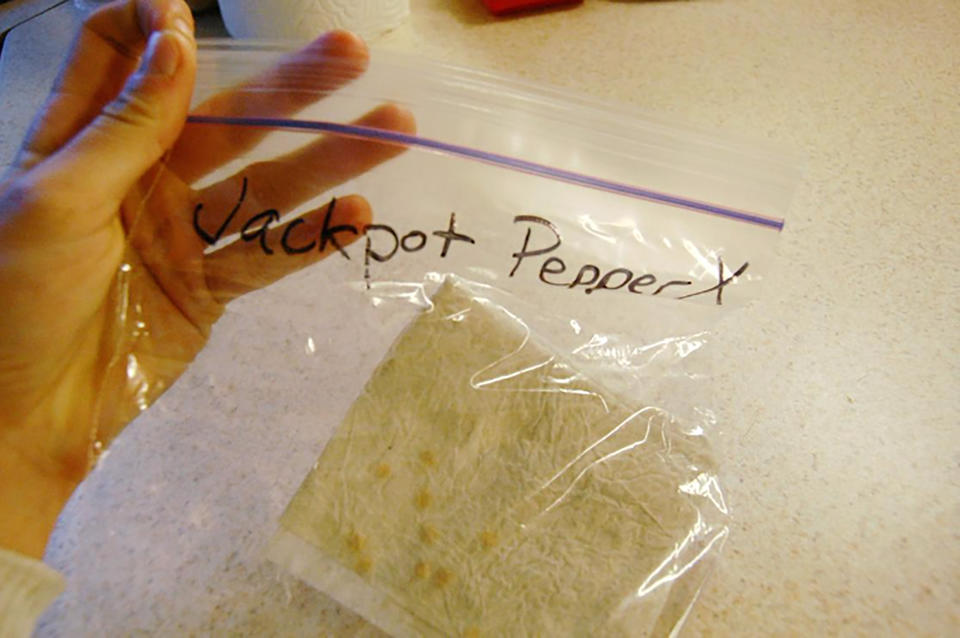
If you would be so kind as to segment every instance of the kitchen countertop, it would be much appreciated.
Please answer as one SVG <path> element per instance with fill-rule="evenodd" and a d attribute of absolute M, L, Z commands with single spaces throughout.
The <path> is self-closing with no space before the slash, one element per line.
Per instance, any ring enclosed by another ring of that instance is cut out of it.
<path fill-rule="evenodd" d="M 714 383 L 733 524 L 722 558 L 687 623 L 684 635 L 955 635 L 960 629 L 960 260 L 956 238 L 960 222 L 960 4 L 947 0 L 659 2 L 587 1 L 578 8 L 495 22 L 472 0 L 413 0 L 412 20 L 376 45 L 572 88 L 704 127 L 776 142 L 806 155 L 806 170 L 780 240 L 781 267 L 763 299 L 721 323 L 713 347 L 724 366 Z M 297 429 L 304 448 L 283 477 L 263 477 L 255 460 L 248 467 L 224 467 L 224 445 L 248 451 L 251 460 L 281 453 L 230 422 L 227 395 L 208 375 L 213 362 L 201 358 L 188 375 L 198 391 L 176 388 L 119 440 L 104 463 L 76 493 L 51 541 L 47 561 L 68 575 L 68 591 L 42 619 L 39 635 L 161 634 L 366 635 L 372 630 L 310 589 L 267 570 L 255 558 L 283 506 L 320 448 L 307 427 Z M 0 168 L 6 165 L 56 70 L 79 17 L 68 3 L 20 26 L 8 36 L 0 63 Z M 183 418 L 183 406 L 201 406 L 191 418 Z"/>
<path fill-rule="evenodd" d="M 0 38 L 7 31 L 24 22 L 63 2 L 63 0 L 1 0 L 0 5 Z"/>

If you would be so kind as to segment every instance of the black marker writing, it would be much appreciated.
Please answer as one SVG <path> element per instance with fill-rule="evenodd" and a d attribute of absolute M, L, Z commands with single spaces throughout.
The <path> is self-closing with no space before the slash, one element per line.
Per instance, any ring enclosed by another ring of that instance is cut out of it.
<path fill-rule="evenodd" d="M 447 231 L 434 231 L 433 235 L 444 239 L 443 247 L 440 254 L 441 258 L 446 257 L 451 243 L 454 241 L 464 241 L 470 244 L 475 244 L 475 240 L 467 235 L 457 233 L 455 229 L 455 213 L 451 213 Z"/>
<path fill-rule="evenodd" d="M 382 224 L 369 224 L 365 228 L 366 239 L 364 261 L 365 265 L 369 265 L 371 259 L 382 263 L 387 261 L 393 257 L 398 251 L 400 244 L 399 237 L 392 227 Z M 386 252 L 379 252 L 373 249 L 373 232 L 384 232 L 391 238 L 391 248 Z"/>
<path fill-rule="evenodd" d="M 693 282 L 688 280 L 672 280 L 660 286 L 652 295 L 659 295 L 662 291 L 670 286 L 675 285 L 692 285 Z M 636 291 L 631 290 L 632 293 Z M 652 284 L 655 280 L 651 282 Z"/>
<path fill-rule="evenodd" d="M 581 267 L 574 280 L 569 284 L 569 288 L 574 288 L 578 286 L 590 286 L 594 284 L 600 279 L 601 273 L 600 269 L 593 265 L 588 264 Z"/>
<path fill-rule="evenodd" d="M 614 291 L 624 289 L 633 294 L 644 294 L 659 282 L 655 274 L 649 273 L 637 273 L 627 267 L 616 267 L 605 272 L 599 266 L 588 263 L 581 266 L 572 277 L 562 277 L 568 270 L 567 263 L 560 257 L 551 255 L 542 262 L 538 274 L 539 281 L 547 285 L 581 290 L 588 295 L 601 291 Z M 530 215 L 521 215 L 514 218 L 514 223 L 524 222 L 536 225 L 527 228 L 521 249 L 511 255 L 515 261 L 508 275 L 513 278 L 524 259 L 541 257 L 559 249 L 562 244 L 562 238 L 556 226 L 546 218 Z M 749 263 L 745 263 L 732 275 L 726 278 L 722 258 L 718 263 L 718 283 L 706 289 L 676 298 L 686 299 L 716 291 L 716 303 L 721 306 L 723 289 L 746 271 Z M 542 226 L 548 229 L 552 235 L 552 242 L 541 242 L 538 248 L 531 248 L 533 231 L 536 226 Z M 657 286 L 651 296 L 657 296 L 670 287 L 692 285 L 693 281 L 673 279 Z"/>
<path fill-rule="evenodd" d="M 284 254 L 295 255 L 314 250 L 326 252 L 331 245 L 346 260 L 350 257 L 340 240 L 344 232 L 354 236 L 365 234 L 363 262 L 365 282 L 370 289 L 373 263 L 387 263 L 399 255 L 419 252 L 426 248 L 431 236 L 443 239 L 438 256 L 442 259 L 449 255 L 455 242 L 473 245 L 477 243 L 474 238 L 457 229 L 456 213 L 450 213 L 446 229 L 427 232 L 415 228 L 403 234 L 387 224 L 370 224 L 362 229 L 350 224 L 333 224 L 338 200 L 332 199 L 323 213 L 322 225 L 318 236 L 293 240 L 292 235 L 297 228 L 315 228 L 315 223 L 298 217 L 279 229 L 281 214 L 277 209 L 267 209 L 250 216 L 240 228 L 240 240 L 248 243 L 257 242 L 264 255 L 272 257 L 277 237 Z M 514 277 L 525 260 L 544 258 L 536 274 L 541 283 L 570 290 L 582 290 L 587 296 L 599 291 L 626 291 L 632 294 L 657 296 L 676 287 L 692 286 L 694 281 L 674 278 L 661 284 L 655 274 L 619 266 L 608 270 L 590 262 L 570 270 L 566 261 L 555 253 L 564 245 L 558 226 L 547 218 L 534 215 L 518 215 L 513 218 L 513 224 L 526 224 L 521 248 L 511 254 L 514 261 L 508 277 Z M 237 226 L 235 220 L 246 199 L 249 183 L 244 176 L 236 203 L 213 233 L 205 229 L 199 218 L 205 204 L 197 203 L 193 212 L 193 226 L 198 236 L 208 245 L 217 244 L 229 228 Z M 716 305 L 723 305 L 723 291 L 748 269 L 750 262 L 745 262 L 728 277 L 723 259 L 718 259 L 717 284 L 675 298 L 683 300 L 715 292 Z"/>
<path fill-rule="evenodd" d="M 316 240 L 312 240 L 308 245 L 295 247 L 290 245 L 290 233 L 296 228 L 305 222 L 302 218 L 298 218 L 289 222 L 284 229 L 281 240 L 281 246 L 286 254 L 290 255 L 306 253 L 312 249 L 316 244 Z"/>
<path fill-rule="evenodd" d="M 371 275 L 370 268 L 371 260 L 378 262 L 385 262 L 392 258 L 396 253 L 400 245 L 400 241 L 397 234 L 391 227 L 381 224 L 370 224 L 365 227 L 366 240 L 365 240 L 364 263 L 364 277 L 368 290 L 370 287 Z M 385 232 L 392 240 L 392 246 L 388 252 L 384 253 L 374 250 L 373 245 L 373 235 L 378 232 Z"/>
<path fill-rule="evenodd" d="M 244 225 L 241 230 L 240 236 L 243 241 L 248 242 L 253 241 L 258 239 L 263 252 L 268 255 L 274 254 L 267 242 L 267 233 L 272 223 L 279 221 L 280 215 L 278 211 L 271 209 L 262 212 L 250 218 Z"/>
<path fill-rule="evenodd" d="M 644 292 L 637 288 L 653 285 L 656 281 L 656 277 L 651 274 L 644 274 L 630 282 L 628 289 L 631 293 L 641 294 Z M 655 294 L 656 294 L 664 287 L 661 287 Z"/>
<path fill-rule="evenodd" d="M 539 274 L 540 281 L 549 285 L 567 287 L 567 282 L 553 282 L 547 280 L 546 275 L 551 274 L 563 274 L 566 270 L 566 266 L 563 261 L 555 257 L 550 257 L 543 262 Z M 511 276 L 516 269 L 516 265 L 511 272 Z"/>
<path fill-rule="evenodd" d="M 616 268 L 604 274 L 593 288 L 586 290 L 586 294 L 590 294 L 598 290 L 617 290 L 629 284 L 633 285 L 638 280 L 633 280 L 634 273 L 626 268 Z M 621 282 L 615 285 L 611 285 L 611 281 L 614 281 L 618 278 L 622 278 Z M 643 275 L 645 277 L 650 275 Z"/>
<path fill-rule="evenodd" d="M 371 266 L 372 262 L 384 263 L 394 258 L 401 250 L 405 253 L 417 253 L 425 247 L 428 241 L 428 235 L 423 231 L 414 229 L 400 237 L 399 233 L 390 226 L 383 224 L 372 224 L 365 227 L 366 238 L 364 253 L 364 277 L 368 290 L 371 286 Z M 434 230 L 431 234 L 444 240 L 440 252 L 440 257 L 445 258 L 450 251 L 452 245 L 454 241 L 462 242 L 472 245 L 476 243 L 474 238 L 456 230 L 456 214 L 451 212 L 446 230 Z"/>
<path fill-rule="evenodd" d="M 220 239 L 245 200 L 247 191 L 248 182 L 246 177 L 243 177 L 240 195 L 236 204 L 229 214 L 223 221 L 215 233 L 213 234 L 208 233 L 200 224 L 199 215 L 204 206 L 203 203 L 198 203 L 195 208 L 193 214 L 193 225 L 196 233 L 209 245 L 213 245 Z"/>
<path fill-rule="evenodd" d="M 741 267 L 728 278 L 724 279 L 724 265 L 721 257 L 718 261 L 718 284 L 707 289 L 679 297 L 681 300 L 686 299 L 716 290 L 716 305 L 722 305 L 722 294 L 724 288 L 747 270 L 749 266 L 749 262 L 744 262 Z"/>
<path fill-rule="evenodd" d="M 555 243 L 549 247 L 530 250 L 529 246 L 532 233 L 532 229 L 528 227 L 523 245 L 520 251 L 513 253 L 516 262 L 509 274 L 510 278 L 514 276 L 521 263 L 525 258 L 542 255 L 551 252 L 560 246 L 562 242 L 559 231 L 553 223 L 546 219 L 541 217 L 530 215 L 519 215 L 514 218 L 514 223 L 528 222 L 544 226 L 549 229 L 554 236 Z"/>
<path fill-rule="evenodd" d="M 340 253 L 343 257 L 349 260 L 349 256 L 340 243 L 337 238 L 338 233 L 348 232 L 358 236 L 359 232 L 355 226 L 344 224 L 330 227 L 330 223 L 337 201 L 334 197 L 329 204 L 325 214 L 319 242 L 319 249 L 321 253 L 326 250 L 328 243 L 332 244 Z"/>
<path fill-rule="evenodd" d="M 406 234 L 401 240 L 401 247 L 406 252 L 415 252 L 421 250 L 426 244 L 427 240 L 427 236 L 423 231 L 415 230 Z M 417 243 L 412 246 L 408 243 L 410 239 L 415 239 Z"/>

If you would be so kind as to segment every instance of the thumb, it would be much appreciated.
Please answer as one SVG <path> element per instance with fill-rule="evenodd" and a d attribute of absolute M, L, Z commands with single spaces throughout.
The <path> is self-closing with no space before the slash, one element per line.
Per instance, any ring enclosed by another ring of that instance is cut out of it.
<path fill-rule="evenodd" d="M 110 103 L 69 143 L 37 168 L 47 175 L 37 176 L 46 187 L 84 199 L 89 205 L 119 202 L 145 173 L 173 146 L 185 123 L 193 90 L 196 70 L 196 56 L 193 36 L 185 22 L 180 29 L 165 29 L 152 32 L 138 69 L 128 80 L 120 94 Z"/>

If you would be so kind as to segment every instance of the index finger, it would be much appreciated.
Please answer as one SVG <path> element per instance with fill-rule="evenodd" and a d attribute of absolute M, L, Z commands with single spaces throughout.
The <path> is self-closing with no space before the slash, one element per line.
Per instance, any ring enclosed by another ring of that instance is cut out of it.
<path fill-rule="evenodd" d="M 303 49 L 288 56 L 270 70 L 240 85 L 212 97 L 193 110 L 192 114 L 234 117 L 283 117 L 295 113 L 361 75 L 367 68 L 369 53 L 364 43 L 357 35 L 344 31 L 333 31 L 316 40 Z M 188 184 L 241 155 L 259 142 L 269 131 L 257 128 L 196 125 L 188 123 L 173 149 L 167 163 L 169 168 Z"/>
<path fill-rule="evenodd" d="M 107 104 L 117 97 L 129 77 L 137 67 L 148 37 L 152 32 L 176 27 L 177 21 L 181 22 L 185 31 L 193 34 L 193 21 L 188 7 L 180 0 L 128 0 L 122 3 L 111 3 L 95 11 L 85 19 L 71 46 L 70 52 L 46 102 L 31 127 L 14 163 L 17 169 L 26 170 L 54 153 L 66 144 L 95 118 Z"/>

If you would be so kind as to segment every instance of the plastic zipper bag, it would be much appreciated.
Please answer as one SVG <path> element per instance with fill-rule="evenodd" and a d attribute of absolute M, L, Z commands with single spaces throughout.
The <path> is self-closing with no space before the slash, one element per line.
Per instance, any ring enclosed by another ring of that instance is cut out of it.
<path fill-rule="evenodd" d="M 719 428 L 710 407 L 709 334 L 726 310 L 756 298 L 771 267 L 781 219 L 797 176 L 794 162 L 772 151 L 690 130 L 576 95 L 482 73 L 380 51 L 364 74 L 353 60 L 291 53 L 284 45 L 207 42 L 200 46 L 197 109 L 188 123 L 209 154 L 223 155 L 215 171 L 171 162 L 162 168 L 190 188 L 194 237 L 206 245 L 202 275 L 230 302 L 200 368 L 217 370 L 211 381 L 225 401 L 235 396 L 230 421 L 273 423 L 276 453 L 234 452 L 233 463 L 254 463 L 260 474 L 307 476 L 281 493 L 287 506 L 266 551 L 270 559 L 393 635 L 666 635 L 680 627 L 728 533 L 727 511 L 709 438 Z M 129 291 L 118 301 L 118 339 L 151 339 Z M 121 362 L 142 408 L 164 391 Z M 308 443 L 321 453 L 311 466 L 282 467 L 284 454 Z M 140 209 L 163 203 L 164 188 L 145 189 Z M 255 376 L 255 399 L 235 388 Z"/>

